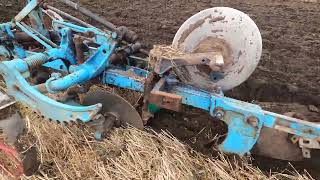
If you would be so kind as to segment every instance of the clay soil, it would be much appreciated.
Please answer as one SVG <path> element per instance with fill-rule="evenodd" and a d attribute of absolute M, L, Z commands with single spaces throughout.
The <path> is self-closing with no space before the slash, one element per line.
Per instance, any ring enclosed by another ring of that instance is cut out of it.
<path fill-rule="evenodd" d="M 225 6 L 238 9 L 250 15 L 260 29 L 263 39 L 263 52 L 260 65 L 248 81 L 239 87 L 227 93 L 227 95 L 241 100 L 260 103 L 268 110 L 280 113 L 291 111 L 297 111 L 307 116 L 312 121 L 320 121 L 320 113 L 315 111 L 320 109 L 320 13 L 320 2 L 303 2 L 299 0 L 249 0 L 245 1 L 239 0 L 151 0 L 137 0 L 133 1 L 125 0 L 98 0 L 94 1 L 86 0 L 79 0 L 84 6 L 100 14 L 115 24 L 126 26 L 135 31 L 140 35 L 142 41 L 151 48 L 155 44 L 170 44 L 177 30 L 184 21 L 194 14 L 204 9 L 217 6 Z M 189 144 L 195 149 L 208 155 L 213 153 L 209 145 L 217 133 L 223 136 L 222 124 L 209 117 L 206 113 L 186 107 L 186 113 L 160 112 L 148 125 L 156 130 L 165 129 L 181 140 Z M 256 157 L 255 164 L 267 171 L 271 168 L 275 170 L 281 171 L 289 167 L 288 163 Z M 20 4 L 13 0 L 11 4 L 1 0 L 0 4 L 1 20 L 8 20 L 16 13 L 15 6 Z M 297 169 L 302 170 L 307 169 L 316 177 L 320 177 L 316 172 L 319 168 L 310 166 L 311 163 L 296 164 Z M 56 1 L 52 1 L 55 6 L 65 8 Z M 97 25 L 93 21 L 86 19 L 91 23 Z"/>

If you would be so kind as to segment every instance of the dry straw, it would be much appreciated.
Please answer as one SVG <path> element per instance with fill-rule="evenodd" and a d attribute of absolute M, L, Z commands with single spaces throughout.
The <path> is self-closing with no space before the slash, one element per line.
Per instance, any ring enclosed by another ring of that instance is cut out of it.
<path fill-rule="evenodd" d="M 125 129 L 117 129 L 113 131 L 109 138 L 101 142 L 95 141 L 87 128 L 82 126 L 71 126 L 67 127 L 53 123 L 37 118 L 35 114 L 27 113 L 28 132 L 21 140 L 26 144 L 33 145 L 37 147 L 39 151 L 39 157 L 41 164 L 37 174 L 31 177 L 25 177 L 22 179 L 37 179 L 41 180 L 58 179 L 148 179 L 166 180 L 169 179 L 176 180 L 180 179 L 184 180 L 205 179 L 246 179 L 250 180 L 263 179 L 311 179 L 304 175 L 290 175 L 273 173 L 268 176 L 264 174 L 258 169 L 245 162 L 237 163 L 229 160 L 222 155 L 215 159 L 211 159 L 191 150 L 170 134 L 166 132 L 156 133 L 149 129 L 142 131 L 133 128 Z"/>
<path fill-rule="evenodd" d="M 267 175 L 260 170 L 245 161 L 238 162 L 234 159 L 231 161 L 223 155 L 213 159 L 193 151 L 170 134 L 166 132 L 157 133 L 150 129 L 142 131 L 133 128 L 125 129 L 115 129 L 108 138 L 101 142 L 95 141 L 92 136 L 92 133 L 84 126 L 79 125 L 67 126 L 60 125 L 41 119 L 27 109 L 20 108 L 26 118 L 27 130 L 25 135 L 21 138 L 20 142 L 25 145 L 25 150 L 34 146 L 39 150 L 38 155 L 41 165 L 36 175 L 29 177 L 22 177 L 26 180 L 29 179 L 42 180 L 61 179 L 65 180 L 70 179 L 114 179 L 125 180 L 130 179 L 134 180 L 145 179 L 168 180 L 196 180 L 208 179 L 212 180 L 219 179 L 234 180 L 243 179 L 247 180 L 268 179 L 294 179 L 298 180 L 311 179 L 308 175 L 303 175 L 296 173 L 292 175 L 277 173 L 271 173 Z M 0 174 L 0 179 L 9 179 L 7 178 Z M 110 91 L 117 91 L 111 88 Z M 134 103 L 135 99 L 130 103 Z"/>

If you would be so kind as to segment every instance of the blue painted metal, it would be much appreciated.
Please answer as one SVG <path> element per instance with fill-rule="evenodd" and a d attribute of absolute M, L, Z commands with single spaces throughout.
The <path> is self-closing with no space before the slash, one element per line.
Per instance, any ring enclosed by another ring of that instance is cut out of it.
<path fill-rule="evenodd" d="M 45 63 L 43 66 L 57 70 L 63 72 L 68 72 L 66 65 L 61 59 L 63 59 L 67 61 L 71 64 L 75 64 L 77 63 L 73 52 L 71 48 L 73 42 L 72 37 L 72 32 L 70 29 L 66 28 L 60 30 L 61 38 L 60 48 L 53 48 L 48 44 L 35 35 L 21 24 L 17 22 L 17 24 L 23 31 L 29 35 L 32 34 L 31 37 L 32 37 L 46 48 L 49 50 L 48 53 L 51 57 L 52 61 Z M 26 58 L 26 51 L 19 46 L 20 45 L 15 45 L 15 54 L 17 54 L 19 58 Z M 1 25 L 0 24 L 0 28 L 3 27 L 5 28 L 7 34 L 14 39 L 14 36 L 10 29 L 11 25 L 9 23 Z M 32 54 L 32 51 L 28 53 Z"/>
<path fill-rule="evenodd" d="M 262 111 L 264 115 L 264 126 L 271 128 L 277 129 L 285 132 L 309 139 L 316 139 L 320 137 L 320 124 L 310 122 L 301 120 L 295 118 L 289 117 L 282 115 L 266 111 Z"/>
<path fill-rule="evenodd" d="M 102 105 L 98 104 L 90 106 L 74 106 L 61 103 L 57 102 L 46 96 L 42 94 L 37 90 L 31 86 L 29 84 L 20 73 L 24 72 L 28 72 L 29 64 L 33 64 L 27 60 L 20 59 L 16 59 L 11 61 L 5 61 L 0 63 L 0 71 L 5 80 L 9 95 L 15 97 L 16 100 L 30 107 L 45 117 L 51 118 L 51 120 L 61 122 L 69 122 L 79 120 L 85 122 L 90 121 L 100 110 Z M 43 57 L 47 55 L 41 54 L 37 54 L 28 59 L 39 60 L 39 57 Z"/>
<path fill-rule="evenodd" d="M 25 58 L 26 56 L 25 50 L 18 44 L 14 41 L 14 35 L 12 31 L 11 32 L 12 27 L 12 23 L 3 23 L 5 24 L 0 24 L 0 27 L 1 35 L 0 39 L 3 39 L 4 38 L 4 34 L 11 40 L 14 47 L 14 51 L 13 55 L 15 55 L 19 58 Z"/>
<path fill-rule="evenodd" d="M 112 85 L 127 89 L 134 90 L 134 91 L 143 92 L 144 90 L 144 84 L 146 79 L 148 75 L 148 71 L 141 69 L 133 67 L 127 67 L 123 69 L 115 68 L 114 68 L 106 70 L 103 75 L 102 82 L 109 85 Z"/>
<path fill-rule="evenodd" d="M 10 53 L 7 48 L 3 47 L 5 46 L 0 46 L 0 56 L 7 57 L 7 58 L 10 57 Z"/>
<path fill-rule="evenodd" d="M 97 131 L 97 132 L 94 133 L 94 138 L 99 141 L 103 140 L 103 134 L 102 133 Z"/>
<path fill-rule="evenodd" d="M 188 105 L 201 109 L 208 111 L 210 110 L 212 104 L 211 103 L 211 97 L 210 93 L 198 89 L 188 85 L 184 85 L 186 86 L 175 86 L 173 87 L 173 91 L 177 93 L 175 94 L 182 96 L 182 103 L 186 105 Z"/>
<path fill-rule="evenodd" d="M 214 112 L 220 109 L 222 109 L 225 113 L 221 119 L 228 125 L 228 133 L 226 138 L 222 144 L 219 147 L 222 151 L 230 153 L 235 153 L 240 155 L 244 155 L 246 153 L 250 152 L 250 151 L 256 143 L 259 137 L 259 135 L 263 125 L 263 118 L 259 112 L 261 112 L 261 108 L 259 106 L 247 103 L 240 101 L 235 101 L 232 99 L 221 96 L 211 95 L 211 103 L 210 114 L 215 117 L 216 115 Z M 253 126 L 248 122 L 251 117 L 257 118 L 258 120 L 257 124 Z M 237 146 L 234 145 L 237 144 Z"/>
<path fill-rule="evenodd" d="M 249 152 L 253 148 L 257 141 L 262 127 L 262 123 L 260 122 L 257 127 L 252 127 L 249 123 L 248 125 L 247 119 L 244 115 L 240 113 L 232 112 L 227 111 L 223 120 L 227 123 L 228 127 L 228 131 L 227 136 L 223 143 L 219 145 L 219 149 L 224 152 L 228 153 L 232 153 L 236 154 L 243 155 Z"/>
<path fill-rule="evenodd" d="M 43 0 L 30 0 L 28 4 L 18 13 L 19 14 L 15 16 L 14 20 L 15 22 L 19 22 L 21 21 L 33 11 L 42 1 Z"/>
<path fill-rule="evenodd" d="M 62 73 L 67 73 L 69 72 L 67 67 L 65 63 L 60 59 L 56 59 L 58 60 L 55 60 L 47 62 L 41 66 L 43 66 L 49 68 Z M 24 51 L 26 52 L 26 56 L 28 57 L 33 55 L 35 54 L 37 54 L 31 51 Z"/>
<path fill-rule="evenodd" d="M 78 64 L 73 51 L 71 47 L 72 47 L 73 44 L 72 33 L 71 29 L 67 28 L 64 28 L 60 30 L 61 39 L 60 46 L 59 48 L 50 48 L 47 52 L 51 58 L 52 60 L 61 59 L 68 61 L 71 65 Z M 48 63 L 44 65 L 49 67 L 50 63 Z"/>
<path fill-rule="evenodd" d="M 32 0 L 16 17 L 14 23 L 22 30 L 45 47 L 48 52 L 38 54 L 28 52 L 28 57 L 24 59 L 17 59 L 0 63 L 0 70 L 6 82 L 9 95 L 13 96 L 17 100 L 27 105 L 44 116 L 60 122 L 67 122 L 79 120 L 85 122 L 87 122 L 93 118 L 101 109 L 101 104 L 86 107 L 82 106 L 63 104 L 55 101 L 40 93 L 38 88 L 41 86 L 30 86 L 24 78 L 28 76 L 24 74 L 28 74 L 30 69 L 43 65 L 52 69 L 68 70 L 65 64 L 62 60 L 67 61 L 72 65 L 78 64 L 72 49 L 73 41 L 73 31 L 69 28 L 61 28 L 59 29 L 61 37 L 60 48 L 54 48 L 34 34 L 32 31 L 20 23 L 20 21 L 36 8 L 39 3 L 39 1 Z M 85 63 L 77 67 L 71 68 L 71 74 L 61 78 L 57 73 L 53 74 L 51 78 L 45 83 L 45 86 L 49 92 L 54 93 L 68 88 L 74 85 L 83 83 L 101 74 L 106 69 L 109 64 L 108 61 L 115 48 L 115 42 L 111 41 L 113 37 L 109 38 L 108 34 L 93 28 L 89 31 L 98 33 L 96 38 L 100 43 L 104 43 L 98 49 Z M 11 22 L 2 27 L 8 27 L 11 33 Z M 5 48 L 2 48 L 2 53 L 6 54 Z M 12 33 L 11 36 L 14 38 Z"/>
<path fill-rule="evenodd" d="M 61 59 L 57 59 L 57 60 L 50 62 L 48 62 L 42 65 L 45 67 L 50 68 L 57 71 L 65 73 L 69 72 L 68 71 L 68 69 L 66 65 Z"/>
<path fill-rule="evenodd" d="M 73 68 L 69 70 L 72 73 L 62 78 L 58 77 L 54 77 L 46 82 L 46 87 L 48 91 L 49 92 L 54 93 L 65 90 L 73 86 L 74 85 L 83 83 L 93 78 L 98 76 L 108 67 L 109 63 L 108 61 L 115 48 L 115 44 L 105 44 L 101 46 L 100 46 L 96 53 L 89 58 L 85 63 L 78 66 L 73 66 Z"/>
<path fill-rule="evenodd" d="M 304 138 L 313 139 L 320 137 L 320 125 L 308 122 L 265 111 L 260 106 L 224 97 L 224 94 L 211 93 L 191 86 L 178 83 L 166 89 L 166 92 L 182 96 L 182 103 L 188 105 L 208 111 L 214 117 L 218 117 L 228 125 L 228 134 L 225 140 L 219 147 L 223 152 L 232 153 L 243 155 L 251 150 L 259 138 L 260 132 L 263 127 L 275 128 L 284 132 L 286 128 L 288 133 L 300 136 Z M 112 69 L 105 71 L 102 82 L 120 87 L 143 92 L 144 81 L 138 81 L 131 77 L 133 75 L 123 70 L 116 69 Z M 259 121 L 254 125 L 250 124 L 250 118 L 255 118 Z M 280 128 L 284 124 L 288 126 Z"/>
<path fill-rule="evenodd" d="M 183 99 L 183 104 L 189 105 L 209 111 L 212 116 L 216 117 L 216 111 L 221 110 L 224 114 L 222 119 L 228 126 L 228 135 L 224 142 L 220 145 L 220 149 L 225 152 L 235 153 L 242 155 L 250 151 L 256 143 L 259 137 L 259 134 L 262 127 L 266 127 L 278 129 L 278 130 L 287 132 L 294 135 L 309 139 L 315 139 L 320 137 L 320 124 L 312 123 L 281 115 L 265 111 L 259 106 L 225 97 L 221 95 L 209 93 L 199 89 L 180 84 L 174 87 L 170 92 L 176 94 L 181 95 Z M 257 124 L 253 127 L 248 120 L 253 117 L 258 120 Z"/>
<path fill-rule="evenodd" d="M 223 117 L 222 120 L 228 125 L 229 129 L 228 135 L 225 140 L 220 146 L 220 149 L 225 152 L 243 155 L 251 150 L 258 140 L 260 131 L 263 125 L 263 121 L 260 121 L 255 128 L 247 122 L 247 119 L 251 117 L 258 117 L 260 120 L 262 111 L 260 107 L 255 105 L 227 98 L 217 94 L 213 94 L 187 85 L 178 84 L 171 87 L 170 93 L 176 94 L 182 96 L 182 103 L 188 105 L 209 111 L 212 116 L 216 116 L 216 110 L 220 108 L 223 113 Z M 102 81 L 107 84 L 111 84 L 120 87 L 143 92 L 144 80 L 140 81 L 132 77 L 132 74 L 126 71 L 117 69 L 106 70 Z M 256 112 L 261 112 L 260 114 Z"/>
<path fill-rule="evenodd" d="M 51 46 L 47 43 L 41 39 L 32 32 L 29 30 L 28 29 L 28 28 L 23 26 L 20 22 L 16 22 L 16 24 L 20 29 L 26 33 L 35 40 L 41 44 L 47 49 L 52 49 L 52 46 Z"/>
<path fill-rule="evenodd" d="M 127 71 L 132 71 L 134 74 L 143 78 L 147 78 L 149 76 L 150 72 L 144 69 L 139 68 L 132 66 L 125 66 L 123 69 Z"/>
<path fill-rule="evenodd" d="M 33 28 L 43 36 L 47 38 L 51 37 L 49 35 L 49 34 L 48 30 L 45 27 L 43 23 L 43 18 L 42 20 L 43 15 L 41 10 L 40 8 L 36 8 L 28 14 L 30 21 L 31 24 Z M 29 3 L 33 1 L 34 0 L 28 0 Z"/>
<path fill-rule="evenodd" d="M 113 39 L 116 39 L 117 37 L 116 33 L 114 32 L 107 31 L 107 32 L 102 31 L 97 28 L 93 27 L 84 27 L 73 24 L 66 22 L 58 20 L 53 20 L 52 25 L 56 31 L 62 28 L 68 28 L 72 29 L 72 31 L 85 34 L 92 34 L 95 36 L 95 40 L 97 44 L 101 45 Z"/>

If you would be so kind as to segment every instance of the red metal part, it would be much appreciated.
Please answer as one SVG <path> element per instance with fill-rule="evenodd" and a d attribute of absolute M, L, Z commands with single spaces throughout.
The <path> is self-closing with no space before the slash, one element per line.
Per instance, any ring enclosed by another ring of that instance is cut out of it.
<path fill-rule="evenodd" d="M 19 156 L 19 153 L 13 148 L 7 145 L 1 140 L 0 141 L 0 151 L 7 156 L 8 160 L 10 160 L 13 164 L 14 168 L 9 169 L 9 168 L 4 166 L 6 165 L 2 162 L 0 162 L 0 169 L 4 172 L 6 176 L 8 176 L 12 178 L 17 178 L 21 177 L 24 173 L 23 163 L 20 160 L 18 156 Z"/>

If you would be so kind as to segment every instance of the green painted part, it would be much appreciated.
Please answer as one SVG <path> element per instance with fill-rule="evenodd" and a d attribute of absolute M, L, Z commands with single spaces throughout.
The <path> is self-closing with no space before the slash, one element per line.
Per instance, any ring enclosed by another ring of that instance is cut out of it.
<path fill-rule="evenodd" d="M 160 111 L 161 107 L 160 109 L 157 105 L 153 104 L 149 104 L 148 107 L 149 112 L 151 113 L 155 113 L 159 111 Z"/>

